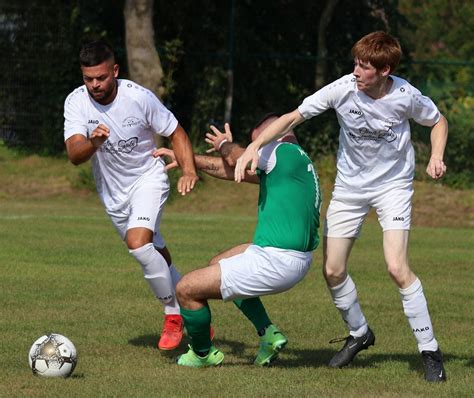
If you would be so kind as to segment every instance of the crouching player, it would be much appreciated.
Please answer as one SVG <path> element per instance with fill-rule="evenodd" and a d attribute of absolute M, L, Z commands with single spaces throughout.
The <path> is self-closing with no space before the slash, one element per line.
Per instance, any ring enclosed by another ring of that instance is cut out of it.
<path fill-rule="evenodd" d="M 221 365 L 225 355 L 211 344 L 210 334 L 211 312 L 208 299 L 233 300 L 236 305 L 253 324 L 260 338 L 259 350 L 254 363 L 261 366 L 270 364 L 287 343 L 287 338 L 270 320 L 259 296 L 278 293 L 288 290 L 301 280 L 309 269 L 312 259 L 312 252 L 319 244 L 318 230 L 321 201 L 319 180 L 311 160 L 299 145 L 293 133 L 289 132 L 280 139 L 261 148 L 257 175 L 247 174 L 244 181 L 260 184 L 258 207 L 258 220 L 252 244 L 239 245 L 214 258 L 208 267 L 195 270 L 185 275 L 178 284 L 176 292 L 186 328 L 191 339 L 190 351 L 177 358 L 178 365 L 193 367 L 207 367 Z M 245 149 L 232 142 L 230 127 L 225 125 L 225 135 L 213 127 L 214 135 L 208 134 L 208 141 L 225 157 L 194 155 L 197 168 L 217 178 L 233 180 L 235 162 Z M 277 115 L 268 115 L 251 131 L 251 139 L 255 139 L 266 126 L 276 119 Z M 154 156 L 174 156 L 172 151 L 162 148 L 154 152 Z"/>

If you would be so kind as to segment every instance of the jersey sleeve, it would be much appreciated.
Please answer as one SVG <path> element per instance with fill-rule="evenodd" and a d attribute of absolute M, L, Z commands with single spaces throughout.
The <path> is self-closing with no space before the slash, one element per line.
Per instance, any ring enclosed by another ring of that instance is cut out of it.
<path fill-rule="evenodd" d="M 161 102 L 150 90 L 146 89 L 144 94 L 145 108 L 146 118 L 148 123 L 156 134 L 166 137 L 170 136 L 175 130 L 178 124 L 178 122 L 174 115 L 164 106 Z"/>
<path fill-rule="evenodd" d="M 257 168 L 261 170 L 267 174 L 272 171 L 276 164 L 276 149 L 281 143 L 277 141 L 272 141 L 274 142 L 269 143 L 261 148 L 260 148 L 258 152 L 259 154 L 259 158 Z"/>
<path fill-rule="evenodd" d="M 82 117 L 80 104 L 81 100 L 79 92 L 73 92 L 66 98 L 64 106 L 64 141 L 74 135 L 79 134 L 83 135 L 87 137 L 87 122 L 84 117 Z"/>
<path fill-rule="evenodd" d="M 421 94 L 421 92 L 414 88 L 414 93 L 412 98 L 411 109 L 411 118 L 416 122 L 421 125 L 431 127 L 439 121 L 441 115 L 437 107 L 430 98 Z"/>
<path fill-rule="evenodd" d="M 349 78 L 347 76 L 325 86 L 311 95 L 305 98 L 302 103 L 298 108 L 298 110 L 305 119 L 309 119 L 322 113 L 327 110 L 331 108 L 335 108 L 336 104 L 338 100 L 341 95 L 341 84 L 340 80 Z"/>

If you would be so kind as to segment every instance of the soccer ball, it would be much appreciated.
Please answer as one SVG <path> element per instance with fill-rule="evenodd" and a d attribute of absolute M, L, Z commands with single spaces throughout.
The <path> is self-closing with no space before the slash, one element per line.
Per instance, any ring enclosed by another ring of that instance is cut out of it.
<path fill-rule="evenodd" d="M 45 377 L 68 377 L 72 374 L 77 363 L 77 354 L 75 346 L 69 339 L 62 335 L 54 333 L 42 336 L 33 343 L 28 355 L 29 365 L 35 375 L 39 375 Z"/>

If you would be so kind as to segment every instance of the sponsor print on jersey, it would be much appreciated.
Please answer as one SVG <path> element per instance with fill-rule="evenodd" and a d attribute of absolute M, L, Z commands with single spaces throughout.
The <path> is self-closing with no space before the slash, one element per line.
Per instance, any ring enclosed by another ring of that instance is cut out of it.
<path fill-rule="evenodd" d="M 387 131 L 381 130 L 376 130 L 374 131 L 364 127 L 356 131 L 349 131 L 349 136 L 355 140 L 358 144 L 362 141 L 379 141 L 384 140 L 387 142 L 393 142 L 397 137 L 393 130 L 389 127 Z"/>
<path fill-rule="evenodd" d="M 122 127 L 125 128 L 129 128 L 141 125 L 142 124 L 143 124 L 141 120 L 139 118 L 132 116 L 127 116 L 122 122 Z"/>
<path fill-rule="evenodd" d="M 138 137 L 133 137 L 127 140 L 120 140 L 116 145 L 108 140 L 100 147 L 100 151 L 109 153 L 113 154 L 124 153 L 130 153 L 138 144 Z"/>

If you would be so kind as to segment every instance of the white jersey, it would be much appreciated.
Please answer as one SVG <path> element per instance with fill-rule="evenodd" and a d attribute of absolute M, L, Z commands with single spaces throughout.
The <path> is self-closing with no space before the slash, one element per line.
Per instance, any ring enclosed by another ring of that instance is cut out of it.
<path fill-rule="evenodd" d="M 64 127 L 64 140 L 66 140 L 77 133 L 88 137 L 99 124 L 103 124 L 110 129 L 110 136 L 95 153 L 92 158 L 94 175 L 99 196 L 108 210 L 112 211 L 121 208 L 127 200 L 130 192 L 139 182 L 143 178 L 154 173 L 166 173 L 163 160 L 159 158 L 153 158 L 151 154 L 155 147 L 154 134 L 158 134 L 166 137 L 172 134 L 176 128 L 178 123 L 175 117 L 159 100 L 152 92 L 129 80 L 118 79 L 118 86 L 117 95 L 113 102 L 107 105 L 102 105 L 93 100 L 88 93 L 85 84 L 73 91 L 65 100 L 64 111 L 65 122 Z"/>
<path fill-rule="evenodd" d="M 433 102 L 405 80 L 395 76 L 390 76 L 393 81 L 390 91 L 382 98 L 375 100 L 368 96 L 357 88 L 355 75 L 349 74 L 324 87 L 305 99 L 297 109 L 306 120 L 331 108 L 335 109 L 340 126 L 336 184 L 352 188 L 377 189 L 382 185 L 395 182 L 399 183 L 412 182 L 414 174 L 415 162 L 410 130 L 409 119 L 413 119 L 418 123 L 425 126 L 432 126 L 439 121 L 440 113 Z"/>

